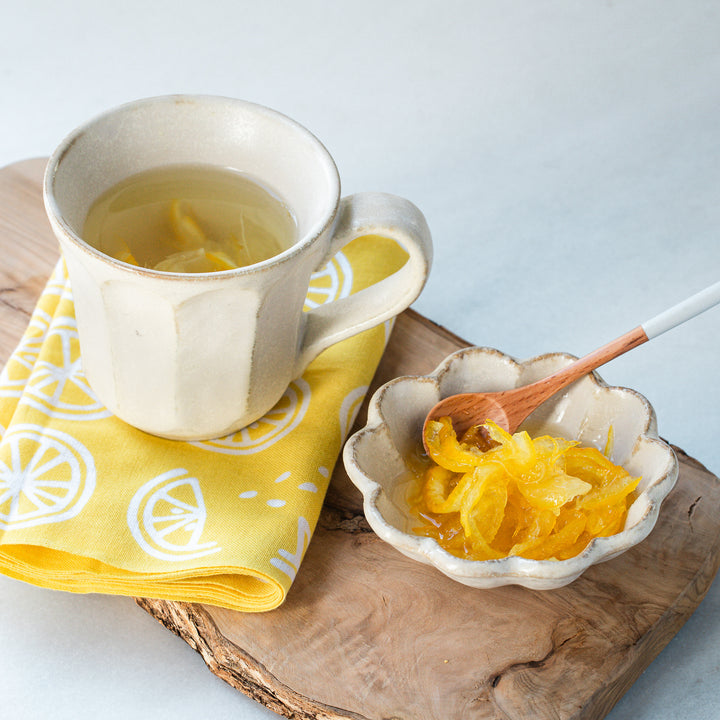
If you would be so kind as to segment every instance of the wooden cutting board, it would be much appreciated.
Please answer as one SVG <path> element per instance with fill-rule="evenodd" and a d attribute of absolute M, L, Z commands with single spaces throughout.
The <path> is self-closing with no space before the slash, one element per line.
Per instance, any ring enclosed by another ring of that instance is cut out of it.
<path fill-rule="evenodd" d="M 278 713 L 298 719 L 448 720 L 474 718 L 601 719 L 662 649 L 702 601 L 718 568 L 720 553 L 720 483 L 711 473 L 676 447 L 680 463 L 680 479 L 662 509 L 657 527 L 643 543 L 620 557 L 591 569 L 565 589 L 541 592 L 514 587 L 478 591 L 452 582 L 435 570 L 407 559 L 377 538 L 364 521 L 360 497 L 339 465 L 335 470 L 321 519 L 297 578 L 283 607 L 265 614 L 243 614 L 214 607 L 138 598 L 137 603 L 199 652 L 213 673 Z M 42 208 L 41 183 L 44 161 L 32 159 L 0 170 L 0 365 L 4 363 L 20 337 L 58 253 Z M 467 343 L 410 310 L 400 317 L 374 382 L 376 386 L 397 375 L 431 371 L 445 355 Z"/>

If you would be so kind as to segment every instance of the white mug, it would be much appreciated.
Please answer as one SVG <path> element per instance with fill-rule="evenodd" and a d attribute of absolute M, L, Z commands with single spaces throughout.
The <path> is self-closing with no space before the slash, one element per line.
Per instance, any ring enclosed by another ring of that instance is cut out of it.
<path fill-rule="evenodd" d="M 244 101 L 220 97 L 183 95 L 144 99 L 113 109 L 72 132 L 49 159 L 44 182 L 45 207 L 67 264 L 74 300 L 84 373 L 97 396 L 117 417 L 142 430 L 171 439 L 194 440 L 214 438 L 236 431 L 261 417 L 277 403 L 287 387 L 324 348 L 398 314 L 414 301 L 426 282 L 432 255 L 431 235 L 421 211 L 407 201 L 387 194 L 363 193 L 341 199 L 336 164 L 322 144 L 302 126 L 275 111 Z M 132 266 L 103 254 L 82 239 L 82 230 L 89 208 L 101 194 L 132 174 L 175 163 L 212 165 L 239 170 L 278 193 L 293 213 L 298 225 L 297 242 L 280 254 L 254 265 L 213 273 L 166 273 Z M 353 295 L 303 312 L 310 276 L 351 239 L 366 234 L 380 234 L 398 241 L 410 255 L 405 265 L 391 276 Z"/>

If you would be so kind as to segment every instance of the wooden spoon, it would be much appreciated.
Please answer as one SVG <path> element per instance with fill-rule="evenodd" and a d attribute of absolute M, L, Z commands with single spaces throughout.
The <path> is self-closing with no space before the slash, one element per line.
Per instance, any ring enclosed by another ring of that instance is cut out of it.
<path fill-rule="evenodd" d="M 490 419 L 509 432 L 515 432 L 520 424 L 540 405 L 554 394 L 579 378 L 617 357 L 720 303 L 720 281 L 658 315 L 562 369 L 534 383 L 505 391 L 464 393 L 446 397 L 435 405 L 428 413 L 423 428 L 423 443 L 428 422 L 444 416 L 450 416 L 457 435 L 461 436 L 467 429 Z"/>

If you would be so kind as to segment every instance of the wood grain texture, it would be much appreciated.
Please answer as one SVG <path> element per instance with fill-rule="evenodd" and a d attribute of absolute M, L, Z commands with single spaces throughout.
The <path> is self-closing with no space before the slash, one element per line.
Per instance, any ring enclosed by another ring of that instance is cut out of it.
<path fill-rule="evenodd" d="M 360 496 L 340 466 L 336 467 L 321 519 L 290 595 L 282 608 L 263 614 L 244 614 L 213 607 L 139 598 L 138 604 L 201 653 L 210 670 L 235 687 L 280 714 L 296 719 L 451 720 L 458 718 L 601 719 L 696 609 L 717 572 L 720 555 L 720 482 L 700 464 L 676 448 L 681 466 L 678 484 L 665 503 L 657 526 L 645 542 L 618 558 L 594 567 L 565 589 L 541 592 L 518 587 L 477 590 L 454 583 L 433 569 L 407 559 L 373 535 L 363 517 Z M 0 170 L 0 362 L 4 362 L 17 342 L 58 253 L 43 213 L 40 188 L 44 161 L 26 162 Z M 374 386 L 398 375 L 428 372 L 448 353 L 465 345 L 460 339 L 411 311 L 399 318 Z"/>

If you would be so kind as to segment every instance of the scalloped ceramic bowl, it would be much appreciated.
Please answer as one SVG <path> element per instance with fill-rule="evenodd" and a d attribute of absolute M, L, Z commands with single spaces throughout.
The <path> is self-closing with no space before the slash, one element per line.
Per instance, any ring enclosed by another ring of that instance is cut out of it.
<path fill-rule="evenodd" d="M 457 558 L 441 548 L 433 539 L 414 535 L 411 529 L 414 523 L 405 500 L 407 459 L 419 447 L 423 422 L 427 412 L 439 399 L 458 392 L 503 390 L 533 382 L 570 363 L 575 358 L 566 354 L 549 354 L 521 362 L 490 348 L 468 348 L 452 354 L 429 375 L 398 377 L 377 390 L 370 402 L 367 425 L 348 440 L 342 457 L 349 476 L 363 494 L 365 516 L 376 534 L 408 557 L 432 565 L 457 582 L 482 589 L 514 583 L 535 589 L 555 589 L 571 582 L 592 565 L 613 558 L 642 541 L 654 527 L 662 502 L 677 481 L 678 463 L 672 448 L 658 438 L 654 410 L 645 398 L 633 390 L 608 386 L 594 373 L 583 378 L 538 408 L 521 427 L 534 435 L 547 433 L 576 440 L 603 449 L 610 424 L 614 430 L 613 461 L 624 466 L 633 476 L 643 476 L 623 530 L 616 535 L 594 539 L 580 555 L 563 561 L 533 560 L 514 556 L 496 560 L 478 561 Z"/>

